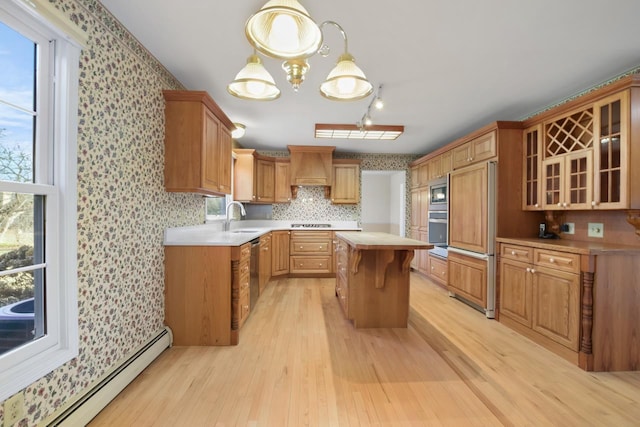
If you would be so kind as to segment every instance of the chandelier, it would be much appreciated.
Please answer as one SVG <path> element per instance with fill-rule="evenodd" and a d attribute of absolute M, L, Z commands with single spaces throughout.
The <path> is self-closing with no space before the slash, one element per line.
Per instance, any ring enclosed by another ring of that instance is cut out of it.
<path fill-rule="evenodd" d="M 373 87 L 348 51 L 348 42 L 346 33 L 340 25 L 333 21 L 326 21 L 317 26 L 303 6 L 297 0 L 270 0 L 257 12 L 250 17 L 245 26 L 245 33 L 255 52 L 248 57 L 246 66 L 236 75 L 235 80 L 228 85 L 227 89 L 230 94 L 240 98 L 254 100 L 274 100 L 280 96 L 280 91 L 277 87 L 273 78 L 262 64 L 257 52 L 273 58 L 284 60 L 282 67 L 294 91 L 298 90 L 310 68 L 307 59 L 317 53 L 324 57 L 329 55 L 329 47 L 323 43 L 323 28 L 330 24 L 339 30 L 344 40 L 344 51 L 339 57 L 337 63 L 320 87 L 320 94 L 329 100 L 350 101 L 362 99 L 373 93 Z"/>

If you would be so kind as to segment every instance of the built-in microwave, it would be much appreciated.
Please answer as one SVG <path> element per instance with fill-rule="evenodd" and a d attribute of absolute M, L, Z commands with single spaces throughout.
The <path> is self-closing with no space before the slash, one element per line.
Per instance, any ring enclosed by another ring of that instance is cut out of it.
<path fill-rule="evenodd" d="M 429 206 L 428 211 L 446 211 L 448 204 L 448 198 L 447 177 L 429 182 Z"/>

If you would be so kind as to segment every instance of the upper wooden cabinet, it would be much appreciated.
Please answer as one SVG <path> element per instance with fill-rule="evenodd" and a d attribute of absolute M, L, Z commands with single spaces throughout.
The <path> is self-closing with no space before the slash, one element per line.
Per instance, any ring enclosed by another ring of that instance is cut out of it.
<path fill-rule="evenodd" d="M 640 151 L 633 142 L 640 137 L 640 117 L 636 112 L 640 107 L 640 76 L 634 75 L 625 78 L 546 112 L 525 122 L 527 129 L 524 136 L 523 209 L 533 210 L 542 208 L 548 210 L 640 209 L 640 185 L 633 185 L 640 181 L 640 172 L 630 166 L 640 161 Z"/>
<path fill-rule="evenodd" d="M 211 195 L 231 194 L 231 146 L 232 140 L 230 134 L 233 124 L 208 94 L 202 91 L 163 91 L 165 102 L 165 156 L 164 183 L 166 191 L 177 192 L 190 192 Z"/>
<path fill-rule="evenodd" d="M 335 204 L 358 204 L 360 201 L 360 166 L 361 160 L 341 159 L 334 159 L 332 167 L 333 171 L 331 194 L 331 202 Z"/>
<path fill-rule="evenodd" d="M 234 169 L 234 200 L 253 203 L 273 203 L 275 200 L 275 163 L 273 158 L 257 154 L 254 149 L 235 149 L 236 159 Z"/>
<path fill-rule="evenodd" d="M 332 186 L 332 154 L 335 149 L 333 146 L 295 146 L 289 145 L 291 169 L 291 185 L 328 186 Z"/>
<path fill-rule="evenodd" d="M 290 162 L 289 158 L 275 158 L 275 203 L 287 203 L 291 202 L 292 197 L 290 181 L 291 183 Z"/>
<path fill-rule="evenodd" d="M 543 207 L 541 189 L 541 165 L 542 151 L 541 147 L 542 129 L 542 125 L 536 125 L 524 130 L 523 135 L 523 209 L 528 210 L 542 210 Z"/>
<path fill-rule="evenodd" d="M 484 134 L 457 147 L 452 150 L 452 168 L 456 169 L 470 165 L 481 161 L 490 159 L 496 156 L 497 152 L 496 147 L 496 135 L 494 131 Z"/>

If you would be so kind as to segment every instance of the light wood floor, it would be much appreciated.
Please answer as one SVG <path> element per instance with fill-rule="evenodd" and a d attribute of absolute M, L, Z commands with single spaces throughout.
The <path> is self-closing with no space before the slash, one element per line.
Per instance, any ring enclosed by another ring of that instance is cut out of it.
<path fill-rule="evenodd" d="M 232 347 L 174 347 L 166 351 L 105 409 L 92 421 L 91 426 L 379 426 L 640 426 L 640 372 L 622 373 L 587 373 L 460 302 L 417 274 L 412 273 L 410 325 L 407 329 L 355 329 L 345 319 L 335 296 L 333 279 L 290 279 L 271 281 L 241 332 L 239 345 Z"/>

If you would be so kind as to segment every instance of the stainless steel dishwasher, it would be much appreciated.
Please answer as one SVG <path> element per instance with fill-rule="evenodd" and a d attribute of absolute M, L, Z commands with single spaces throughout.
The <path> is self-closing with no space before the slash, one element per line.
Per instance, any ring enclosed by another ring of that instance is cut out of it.
<path fill-rule="evenodd" d="M 259 260 L 260 242 L 259 238 L 258 238 L 251 241 L 250 268 L 250 311 L 254 311 L 253 310 L 259 296 Z"/>

